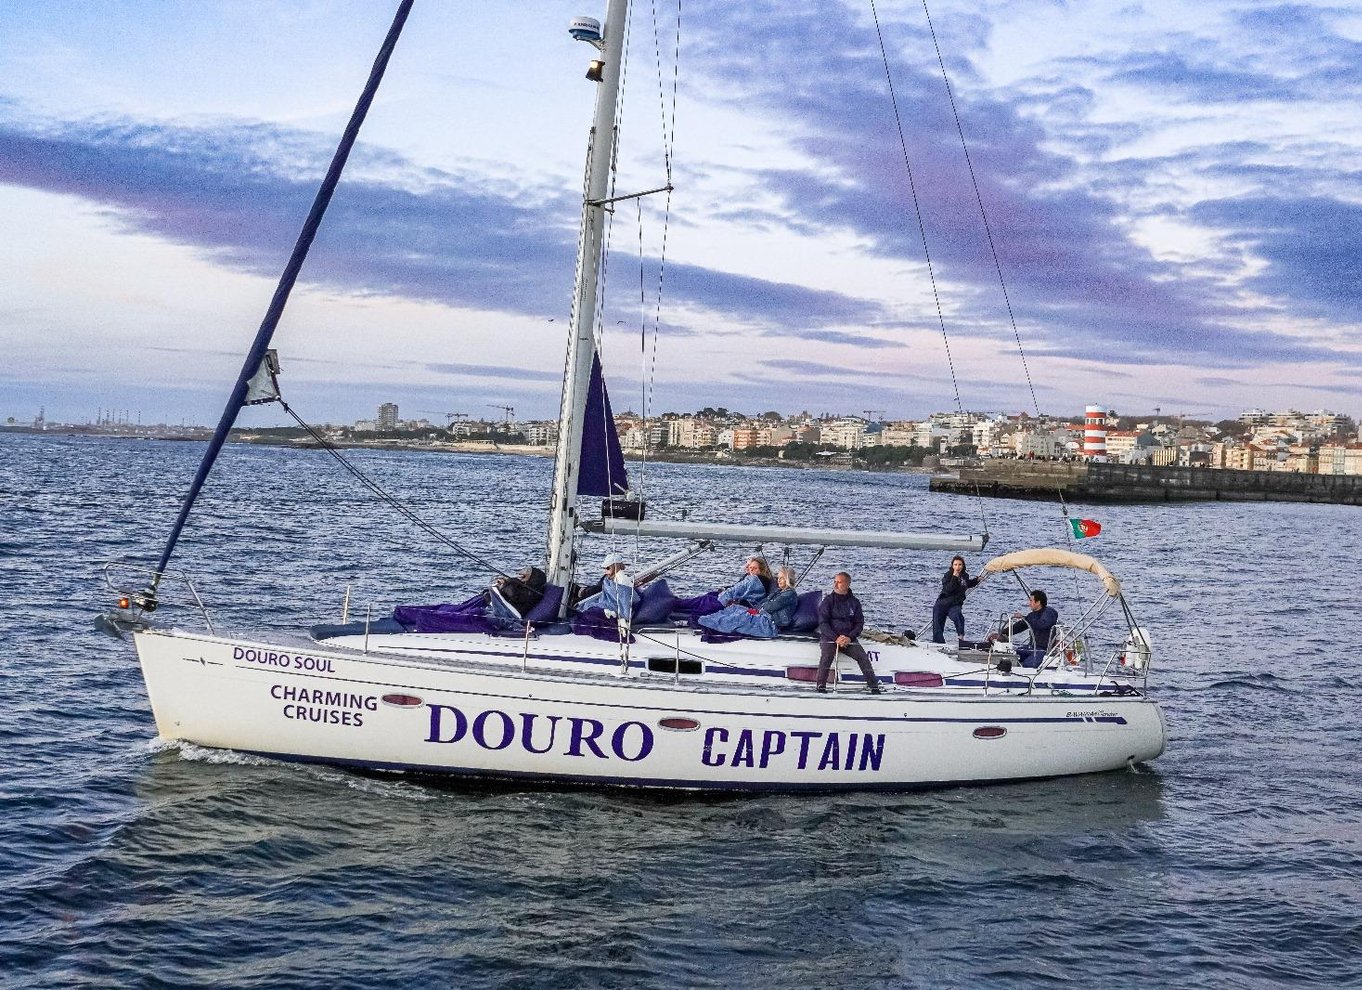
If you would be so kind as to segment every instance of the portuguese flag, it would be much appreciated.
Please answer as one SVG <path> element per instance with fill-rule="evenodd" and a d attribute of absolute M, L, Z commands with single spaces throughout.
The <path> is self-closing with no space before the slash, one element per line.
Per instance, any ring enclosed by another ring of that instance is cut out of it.
<path fill-rule="evenodd" d="M 1097 536 L 1101 531 L 1102 527 L 1098 522 L 1088 519 L 1075 519 L 1071 518 L 1068 521 L 1072 529 L 1073 537 L 1078 540 Z"/>

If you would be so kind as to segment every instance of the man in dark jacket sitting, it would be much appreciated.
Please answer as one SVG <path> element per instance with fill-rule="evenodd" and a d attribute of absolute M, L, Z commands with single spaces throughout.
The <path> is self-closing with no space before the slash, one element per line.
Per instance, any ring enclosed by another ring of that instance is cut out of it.
<path fill-rule="evenodd" d="M 851 592 L 851 579 L 849 573 L 842 571 L 834 576 L 832 593 L 823 597 L 818 607 L 820 651 L 816 688 L 817 692 L 825 692 L 831 666 L 839 650 L 856 660 L 872 694 L 879 694 L 882 690 L 867 654 L 857 641 L 865 623 L 860 602 Z"/>
<path fill-rule="evenodd" d="M 1048 605 L 1048 599 L 1045 592 L 1037 589 L 1030 592 L 1028 614 L 1014 613 L 1010 631 L 1012 636 L 1025 631 L 1030 631 L 1031 643 L 1027 646 L 1018 648 L 1017 653 L 1022 666 L 1028 668 L 1038 668 L 1048 650 L 1052 631 L 1058 620 L 1058 612 Z M 989 640 L 998 638 L 995 633 L 990 635 Z"/>

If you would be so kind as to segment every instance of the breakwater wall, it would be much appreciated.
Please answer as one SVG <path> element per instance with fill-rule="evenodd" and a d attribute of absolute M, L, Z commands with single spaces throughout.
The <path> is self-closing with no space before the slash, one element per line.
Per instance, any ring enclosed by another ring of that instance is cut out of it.
<path fill-rule="evenodd" d="M 986 462 L 978 468 L 962 468 L 958 478 L 934 477 L 929 484 L 932 491 L 1014 498 L 1058 501 L 1061 490 L 1065 500 L 1096 502 L 1233 501 L 1292 501 L 1362 505 L 1362 476 L 1094 463 L 996 460 Z"/>

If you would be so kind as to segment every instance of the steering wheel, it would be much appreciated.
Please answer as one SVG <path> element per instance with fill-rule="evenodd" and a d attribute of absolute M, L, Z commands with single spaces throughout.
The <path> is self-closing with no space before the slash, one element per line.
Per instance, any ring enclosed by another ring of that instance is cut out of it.
<path fill-rule="evenodd" d="M 1030 642 L 1034 642 L 1034 633 L 1028 619 L 1024 616 L 1013 617 L 1006 613 L 1002 613 L 999 617 L 990 633 L 995 642 L 1006 642 L 1015 646 L 1015 638 L 1022 633 L 1027 633 Z M 1010 630 L 1018 622 L 1023 623 L 1024 629 L 1014 633 Z"/>

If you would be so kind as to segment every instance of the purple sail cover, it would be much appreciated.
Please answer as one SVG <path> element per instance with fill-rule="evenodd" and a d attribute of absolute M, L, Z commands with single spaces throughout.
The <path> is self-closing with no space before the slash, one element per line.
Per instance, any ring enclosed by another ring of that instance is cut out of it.
<path fill-rule="evenodd" d="M 628 482 L 624 458 L 615 425 L 599 359 L 594 356 L 584 416 L 582 443 L 577 494 L 581 496 L 618 496 L 628 491 Z"/>
<path fill-rule="evenodd" d="M 663 623 L 668 620 L 675 607 L 677 600 L 665 579 L 660 579 L 639 589 L 640 600 L 635 607 L 632 621 L 636 625 L 643 625 Z"/>
<path fill-rule="evenodd" d="M 606 616 L 602 609 L 590 608 L 576 614 L 572 620 L 571 626 L 573 634 L 586 636 L 610 642 L 619 642 L 621 638 L 618 621 Z M 631 644 L 635 642 L 635 638 L 631 633 L 626 640 Z"/>
<path fill-rule="evenodd" d="M 798 595 L 796 611 L 790 626 L 786 631 L 790 633 L 805 633 L 817 630 L 819 622 L 818 611 L 823 595 L 822 591 L 812 591 Z"/>
<path fill-rule="evenodd" d="M 435 605 L 413 605 L 399 606 L 394 609 L 393 619 L 412 632 L 426 633 L 447 632 L 496 632 L 505 625 L 487 615 L 486 599 L 484 593 L 479 593 L 466 601 L 458 604 L 447 603 Z"/>
<path fill-rule="evenodd" d="M 563 595 L 563 587 L 556 585 L 550 584 L 545 587 L 543 597 L 524 617 L 525 624 L 534 625 L 556 622 Z"/>
<path fill-rule="evenodd" d="M 678 598 L 673 605 L 673 614 L 685 617 L 692 628 L 699 628 L 699 618 L 720 611 L 725 607 L 719 596 L 720 592 L 713 591 L 690 598 Z"/>

